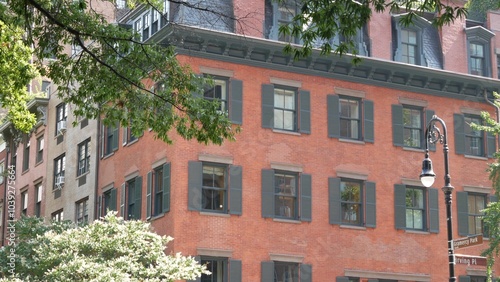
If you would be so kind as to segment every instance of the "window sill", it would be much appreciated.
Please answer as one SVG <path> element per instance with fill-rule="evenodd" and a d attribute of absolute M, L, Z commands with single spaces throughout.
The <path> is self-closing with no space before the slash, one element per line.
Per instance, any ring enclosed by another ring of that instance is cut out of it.
<path fill-rule="evenodd" d="M 367 228 L 363 226 L 347 225 L 340 225 L 340 228 L 350 229 L 361 230 L 366 230 Z"/>
<path fill-rule="evenodd" d="M 27 169 L 22 171 L 21 175 L 23 175 L 29 172 L 29 168 Z"/>
<path fill-rule="evenodd" d="M 209 216 L 225 217 L 229 218 L 230 216 L 230 214 L 224 213 L 208 212 L 203 211 L 199 213 L 202 215 Z"/>
<path fill-rule="evenodd" d="M 132 141 L 127 141 L 127 143 L 125 144 L 123 144 L 123 146 L 127 146 L 127 147 L 132 145 L 138 142 L 139 140 L 139 138 L 136 139 Z"/>
<path fill-rule="evenodd" d="M 427 235 L 431 234 L 430 232 L 421 230 L 405 230 L 405 233 L 416 234 L 423 235 Z"/>
<path fill-rule="evenodd" d="M 114 152 L 110 153 L 106 155 L 105 155 L 100 159 L 104 159 L 103 160 L 108 158 L 114 155 Z"/>
<path fill-rule="evenodd" d="M 78 180 L 80 178 L 85 176 L 91 172 L 89 171 L 87 171 L 83 173 L 82 174 L 77 176 L 75 179 Z"/>
<path fill-rule="evenodd" d="M 423 149 L 418 148 L 406 147 L 401 147 L 404 149 L 402 150 L 409 151 L 423 153 L 426 151 Z"/>
<path fill-rule="evenodd" d="M 36 164 L 35 162 L 35 167 L 43 163 L 43 160 L 38 161 Z"/>
<path fill-rule="evenodd" d="M 288 134 L 289 135 L 300 136 L 302 135 L 298 132 L 293 131 L 289 131 L 277 129 L 273 129 L 273 132 L 276 133 Z"/>
<path fill-rule="evenodd" d="M 479 156 L 469 155 L 465 155 L 464 154 L 465 158 L 471 159 L 482 160 L 488 160 L 488 158 L 487 157 Z"/>
<path fill-rule="evenodd" d="M 303 222 L 299 221 L 301 220 L 289 219 L 273 218 L 273 221 L 276 222 L 289 223 L 296 224 L 300 224 Z"/>
<path fill-rule="evenodd" d="M 351 139 L 341 138 L 339 138 L 339 141 L 342 142 L 357 144 L 364 145 L 365 143 L 364 141 Z"/>
<path fill-rule="evenodd" d="M 152 216 L 147 219 L 149 221 L 154 221 L 164 217 L 166 213 L 164 212 L 162 213 L 161 213 L 157 215 Z"/>

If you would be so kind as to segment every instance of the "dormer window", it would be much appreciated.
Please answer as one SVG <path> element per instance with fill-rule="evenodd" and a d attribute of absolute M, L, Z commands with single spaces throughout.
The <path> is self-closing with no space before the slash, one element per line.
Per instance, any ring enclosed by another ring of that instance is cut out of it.
<path fill-rule="evenodd" d="M 401 31 L 401 61 L 405 63 L 412 64 L 418 64 L 418 58 L 417 54 L 418 54 L 419 47 L 417 43 L 417 33 L 415 30 L 403 29 Z"/>
<path fill-rule="evenodd" d="M 485 54 L 484 50 L 485 46 L 483 44 L 470 42 L 469 44 L 470 60 L 469 58 L 470 64 L 470 73 L 474 75 L 477 75 L 484 76 L 485 70 Z"/>
<path fill-rule="evenodd" d="M 393 60 L 404 63 L 442 69 L 442 55 L 438 32 L 436 28 L 432 26 L 430 22 L 424 18 L 415 15 L 412 25 L 406 26 L 400 22 L 401 18 L 404 14 L 393 15 Z"/>
<path fill-rule="evenodd" d="M 279 33 L 279 27 L 283 25 L 288 25 L 292 23 L 293 19 L 300 11 L 300 7 L 295 0 L 288 0 L 281 3 L 266 1 L 266 21 L 265 26 L 267 30 L 266 38 L 283 42 L 300 44 L 300 38 L 294 37 L 290 35 L 284 35 Z"/>
<path fill-rule="evenodd" d="M 469 74 L 488 77 L 491 77 L 492 73 L 491 67 L 490 44 L 491 39 L 495 34 L 481 26 L 475 26 L 464 29 L 467 37 L 467 42 L 468 46 L 467 50 L 468 58 L 468 70 Z"/>

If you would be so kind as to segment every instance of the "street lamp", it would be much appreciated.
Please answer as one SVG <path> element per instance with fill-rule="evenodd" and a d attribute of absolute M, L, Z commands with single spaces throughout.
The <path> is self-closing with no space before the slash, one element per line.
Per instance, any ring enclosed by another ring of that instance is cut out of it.
<path fill-rule="evenodd" d="M 447 222 L 448 253 L 449 267 L 449 282 L 456 282 L 455 271 L 455 262 L 453 245 L 452 224 L 452 214 L 451 210 L 452 196 L 452 192 L 454 188 L 450 183 L 448 155 L 449 148 L 447 142 L 447 129 L 444 121 L 440 118 L 434 115 L 429 122 L 425 134 L 426 139 L 425 146 L 426 149 L 425 156 L 422 166 L 422 171 L 420 175 L 420 180 L 425 187 L 430 187 L 434 182 L 436 174 L 434 172 L 432 168 L 432 162 L 429 157 L 429 148 L 428 150 L 429 143 L 434 144 L 438 142 L 443 144 L 445 177 L 444 175 L 445 185 L 442 189 L 445 195 L 445 199 Z M 442 134 L 435 124 L 436 121 L 440 123 L 443 130 Z"/>

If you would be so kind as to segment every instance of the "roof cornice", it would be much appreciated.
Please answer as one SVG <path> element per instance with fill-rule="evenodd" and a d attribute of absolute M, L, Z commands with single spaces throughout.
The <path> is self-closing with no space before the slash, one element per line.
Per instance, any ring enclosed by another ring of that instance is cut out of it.
<path fill-rule="evenodd" d="M 314 75 L 372 85 L 376 85 L 403 90 L 440 96 L 451 96 L 458 99 L 470 100 L 484 102 L 484 90 L 491 97 L 493 91 L 499 92 L 500 86 L 499 80 L 486 77 L 476 76 L 438 69 L 369 57 L 357 56 L 363 59 L 357 66 L 352 64 L 353 55 L 344 55 L 340 56 L 336 54 L 321 55 L 319 50 L 314 50 L 310 57 L 294 61 L 291 56 L 283 53 L 284 43 L 270 40 L 188 26 L 170 24 L 151 37 L 147 42 L 174 45 L 177 53 L 235 63 L 306 74 Z"/>
<path fill-rule="evenodd" d="M 45 107 L 47 106 L 49 102 L 49 98 L 46 98 L 36 97 L 27 102 L 27 106 L 28 110 L 33 113 L 37 113 L 36 112 L 40 106 Z M 9 120 L 6 121 L 0 125 L 0 133 L 4 133 L 4 131 L 8 129 L 12 126 L 12 124 Z"/>

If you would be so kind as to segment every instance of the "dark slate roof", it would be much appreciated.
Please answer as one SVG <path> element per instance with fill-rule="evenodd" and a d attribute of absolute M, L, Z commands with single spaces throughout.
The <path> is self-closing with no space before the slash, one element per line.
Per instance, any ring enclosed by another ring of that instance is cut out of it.
<path fill-rule="evenodd" d="M 168 45 L 174 45 L 178 54 L 183 54 L 246 65 L 326 77 L 359 83 L 374 85 L 434 95 L 451 97 L 461 99 L 484 102 L 483 96 L 485 92 L 492 98 L 492 91 L 500 92 L 500 80 L 490 78 L 458 73 L 421 66 L 412 65 L 370 57 L 362 57 L 361 63 L 357 65 L 352 64 L 353 57 L 349 55 L 340 56 L 333 54 L 327 56 L 321 55 L 319 50 L 315 51 L 312 56 L 296 61 L 289 55 L 283 53 L 284 43 L 260 38 L 248 37 L 241 35 L 210 30 L 196 27 L 179 25 L 167 25 L 147 41 Z"/>

